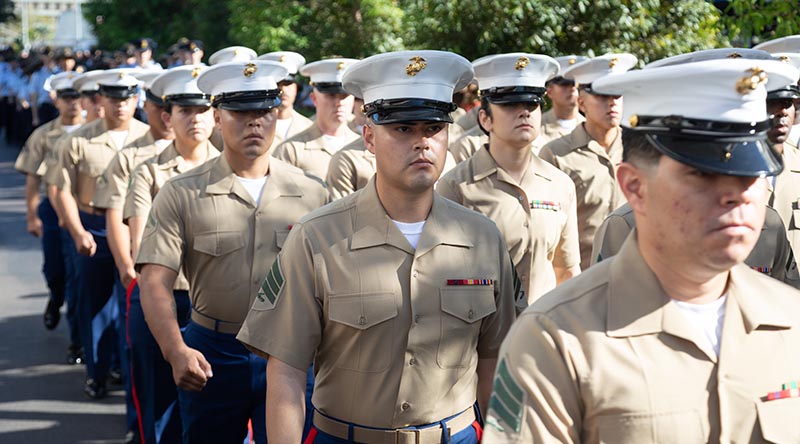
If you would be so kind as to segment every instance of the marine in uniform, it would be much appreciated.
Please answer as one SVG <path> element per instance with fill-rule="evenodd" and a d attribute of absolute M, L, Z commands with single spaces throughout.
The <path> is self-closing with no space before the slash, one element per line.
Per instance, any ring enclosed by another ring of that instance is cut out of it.
<path fill-rule="evenodd" d="M 313 401 L 314 424 L 306 443 L 358 442 L 477 443 L 481 428 L 473 405 L 485 406 L 486 387 L 494 371 L 496 347 L 514 318 L 514 271 L 500 233 L 490 220 L 437 195 L 432 188 L 444 166 L 453 90 L 464 86 L 474 77 L 470 62 L 452 53 L 435 51 L 399 51 L 369 57 L 348 68 L 343 79 L 346 90 L 365 99 L 368 121 L 363 133 L 367 148 L 376 154 L 377 174 L 365 188 L 306 216 L 293 227 L 277 260 L 273 263 L 237 338 L 268 358 L 268 433 L 271 442 L 299 442 L 304 410 L 302 396 L 305 370 L 313 360 L 316 376 Z"/>
<path fill-rule="evenodd" d="M 62 233 L 63 229 L 59 227 L 58 216 L 47 194 L 41 199 L 42 178 L 46 171 L 46 157 L 58 138 L 78 128 L 82 123 L 81 110 L 78 91 L 73 88 L 72 81 L 78 75 L 72 71 L 55 75 L 46 82 L 49 91 L 56 93 L 55 105 L 58 110 L 58 117 L 44 124 L 35 130 L 27 140 L 15 162 L 15 169 L 26 175 L 26 187 L 27 228 L 28 232 L 41 239 L 44 259 L 43 270 L 50 294 L 44 314 L 44 326 L 50 330 L 55 329 L 60 319 L 60 309 L 66 300 L 68 305 L 67 312 L 70 335 L 70 344 L 68 354 L 79 353 L 80 341 L 74 316 L 74 300 L 71 296 L 73 280 L 67 270 L 67 261 L 62 250 Z"/>
<path fill-rule="evenodd" d="M 311 96 L 317 112 L 314 124 L 300 133 L 278 145 L 273 151 L 272 155 L 293 165 L 323 180 L 326 176 L 330 160 L 333 154 L 358 138 L 358 134 L 349 129 L 348 122 L 352 117 L 353 97 L 342 88 L 342 75 L 347 67 L 355 62 L 355 59 L 334 58 L 314 62 L 304 65 L 300 70 L 301 74 L 310 78 L 313 89 Z"/>
<path fill-rule="evenodd" d="M 602 76 L 622 74 L 637 63 L 637 58 L 629 54 L 608 54 L 573 65 L 561 75 L 575 81 L 579 90 L 578 103 L 587 120 L 576 127 L 573 132 L 544 146 L 539 154 L 541 158 L 553 164 L 571 177 L 576 187 L 579 241 L 581 258 L 581 270 L 589 267 L 593 239 L 597 228 L 608 215 L 626 201 L 616 182 L 616 167 L 622 160 L 622 144 L 619 125 L 622 112 L 622 96 L 597 94 L 592 88 L 592 82 Z"/>
<path fill-rule="evenodd" d="M 166 182 L 153 200 L 136 262 L 140 275 L 141 302 L 148 325 L 172 371 L 179 393 L 184 443 L 242 442 L 247 432 L 248 420 L 252 420 L 256 443 L 265 444 L 264 408 L 266 388 L 266 360 L 248 351 L 235 337 L 291 227 L 303 216 L 327 202 L 327 193 L 321 182 L 304 174 L 301 170 L 269 156 L 280 101 L 277 81 L 286 77 L 288 71 L 278 63 L 256 60 L 246 63 L 231 63 L 212 66 L 198 76 L 198 89 L 213 97 L 215 122 L 222 132 L 225 148 L 221 156 Z M 182 334 L 179 326 L 173 290 L 181 270 L 187 279 L 192 308 L 190 322 Z"/>
<path fill-rule="evenodd" d="M 144 228 L 154 198 L 166 181 L 203 163 L 219 156 L 219 152 L 208 140 L 214 126 L 213 113 L 208 95 L 201 92 L 197 86 L 197 78 L 204 67 L 181 66 L 172 69 L 159 76 L 150 88 L 164 98 L 168 121 L 175 134 L 175 139 L 161 153 L 137 166 L 131 175 L 122 216 L 130 228 L 131 244 L 131 257 L 136 257 Z M 131 375 L 133 394 L 137 401 L 138 431 L 144 443 L 174 443 L 182 441 L 182 428 L 177 397 L 177 391 L 169 363 L 163 358 L 160 350 L 148 327 L 141 306 L 139 288 L 135 281 L 128 289 L 128 332 L 131 354 Z M 185 328 L 190 318 L 189 283 L 180 272 L 173 289 L 177 314 L 176 318 L 180 328 Z"/>
<path fill-rule="evenodd" d="M 774 61 L 737 59 L 724 63 L 714 60 L 637 71 L 596 80 L 592 87 L 599 93 L 625 96 L 625 159 L 616 172 L 638 225 L 616 256 L 601 262 L 534 303 L 520 316 L 503 344 L 484 437 L 486 444 L 514 442 L 613 443 L 723 442 L 727 443 L 800 442 L 800 433 L 794 420 L 800 410 L 797 375 L 800 364 L 800 323 L 794 314 L 800 310 L 800 292 L 741 264 L 758 241 L 767 197 L 763 176 L 778 174 L 784 165 L 767 141 L 766 130 L 772 125 L 766 113 L 764 84 L 787 84 L 798 79 L 797 69 Z"/>
<path fill-rule="evenodd" d="M 119 306 L 113 296 L 116 272 L 107 237 L 105 211 L 94 204 L 96 191 L 105 189 L 109 185 L 100 179 L 105 170 L 118 151 L 130 147 L 140 148 L 152 144 L 148 126 L 133 118 L 138 90 L 138 80 L 130 75 L 128 69 L 108 70 L 96 79 L 106 117 L 85 125 L 75 132 L 60 152 L 56 184 L 66 226 L 80 255 L 77 260 L 78 284 L 79 329 L 83 338 L 87 367 L 87 379 L 84 392 L 93 399 L 106 396 L 106 378 L 111 362 L 111 356 L 116 347 L 117 336 L 114 330 L 119 314 Z"/>
<path fill-rule="evenodd" d="M 237 62 L 247 62 L 257 58 L 257 53 L 250 48 L 242 46 L 231 46 L 218 50 L 209 57 L 209 64 L 211 66 L 222 63 Z M 222 136 L 217 128 L 215 126 L 209 139 L 214 146 L 221 149 L 223 146 L 223 141 Z M 272 145 L 276 145 L 274 141 Z"/>
<path fill-rule="evenodd" d="M 577 100 L 578 94 L 574 79 L 568 79 L 559 75 L 547 81 L 546 88 L 546 94 L 550 101 L 552 107 L 542 115 L 542 127 L 538 142 L 542 146 L 551 141 L 567 135 L 573 131 L 577 125 L 585 121 L 584 117 L 580 114 Z M 563 72 L 573 65 L 589 59 L 583 56 L 570 55 L 555 58 Z"/>
<path fill-rule="evenodd" d="M 286 78 L 277 83 L 281 91 L 281 104 L 278 110 L 278 120 L 276 126 L 276 135 L 273 144 L 274 148 L 284 141 L 290 139 L 313 126 L 315 122 L 301 114 L 294 109 L 294 105 L 298 92 L 298 86 L 296 78 L 299 70 L 306 62 L 304 57 L 298 53 L 287 51 L 276 51 L 263 54 L 257 58 L 261 60 L 270 60 L 279 62 L 287 68 L 289 72 Z"/>
<path fill-rule="evenodd" d="M 481 88 L 481 109 L 478 123 L 488 134 L 488 144 L 439 180 L 437 191 L 443 196 L 489 217 L 495 222 L 503 235 L 526 296 L 520 310 L 539 297 L 580 272 L 575 187 L 567 175 L 531 152 L 530 145 L 538 136 L 541 120 L 541 106 L 544 102 L 545 82 L 559 72 L 559 64 L 548 56 L 523 53 L 512 53 L 485 57 L 473 63 L 476 77 Z"/>

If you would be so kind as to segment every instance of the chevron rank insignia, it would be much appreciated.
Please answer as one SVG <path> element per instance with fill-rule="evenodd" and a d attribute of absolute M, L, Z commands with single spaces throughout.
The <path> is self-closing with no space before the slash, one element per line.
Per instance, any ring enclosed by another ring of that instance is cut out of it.
<path fill-rule="evenodd" d="M 490 400 L 488 413 L 486 421 L 486 425 L 492 427 L 501 432 L 510 431 L 519 433 L 521 429 L 524 410 L 525 393 L 510 373 L 505 359 L 502 359 L 498 366 L 495 378 L 493 390 Z"/>
<path fill-rule="evenodd" d="M 268 310 L 274 308 L 282 288 L 285 282 L 282 272 L 279 258 L 276 258 L 257 294 L 254 308 L 262 310 Z"/>

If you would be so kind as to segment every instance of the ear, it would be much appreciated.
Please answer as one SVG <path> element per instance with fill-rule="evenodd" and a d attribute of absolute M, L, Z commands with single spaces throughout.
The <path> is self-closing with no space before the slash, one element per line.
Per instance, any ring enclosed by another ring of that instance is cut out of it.
<path fill-rule="evenodd" d="M 579 91 L 579 93 L 577 99 L 578 108 L 580 112 L 584 114 L 586 113 L 584 104 L 584 100 L 587 93 L 583 92 L 584 91 Z"/>
<path fill-rule="evenodd" d="M 370 153 L 375 154 L 375 146 L 374 142 L 375 134 L 375 130 L 370 124 L 365 124 L 362 129 L 362 136 L 365 143 L 366 148 Z"/>
<path fill-rule="evenodd" d="M 219 109 L 215 108 L 214 109 L 214 120 L 216 128 L 221 131 L 222 129 L 221 122 L 221 118 Z"/>
<path fill-rule="evenodd" d="M 314 88 L 313 88 L 310 94 L 311 99 L 313 104 L 316 109 L 317 106 L 317 90 Z"/>
<path fill-rule="evenodd" d="M 488 115 L 484 109 L 480 109 L 478 115 L 478 119 L 481 126 L 484 129 L 488 132 L 492 132 L 492 118 Z"/>
<path fill-rule="evenodd" d="M 648 173 L 653 173 L 640 168 L 629 162 L 622 162 L 617 169 L 616 175 L 618 183 L 629 204 L 636 213 L 645 214 L 645 203 L 647 196 Z"/>
<path fill-rule="evenodd" d="M 171 115 L 165 111 L 161 111 L 160 115 L 161 119 L 167 129 L 171 128 L 171 120 L 170 122 Z"/>

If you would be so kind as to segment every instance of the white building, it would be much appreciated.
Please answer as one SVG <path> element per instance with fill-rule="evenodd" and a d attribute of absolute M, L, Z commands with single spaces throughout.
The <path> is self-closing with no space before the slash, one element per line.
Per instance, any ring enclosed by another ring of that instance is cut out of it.
<path fill-rule="evenodd" d="M 22 44 L 26 47 L 47 45 L 56 46 L 68 46 L 77 49 L 87 49 L 97 41 L 93 35 L 90 26 L 82 16 L 81 7 L 87 0 L 15 0 L 14 4 L 16 16 L 21 20 L 20 29 Z M 48 37 L 34 41 L 30 41 L 30 31 L 31 23 L 35 23 L 39 26 L 46 27 L 48 32 L 44 33 Z"/>

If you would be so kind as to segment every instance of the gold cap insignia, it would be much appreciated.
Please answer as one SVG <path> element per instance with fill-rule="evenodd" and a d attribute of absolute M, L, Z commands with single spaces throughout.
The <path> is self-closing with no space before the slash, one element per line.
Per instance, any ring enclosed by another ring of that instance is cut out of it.
<path fill-rule="evenodd" d="M 420 56 L 416 56 L 409 59 L 412 63 L 406 66 L 406 74 L 409 76 L 414 76 L 421 71 L 426 68 L 427 64 L 426 60 Z"/>
<path fill-rule="evenodd" d="M 612 57 L 609 61 L 608 67 L 610 68 L 614 68 L 618 63 L 619 62 L 619 58 L 617 57 Z"/>
<path fill-rule="evenodd" d="M 788 56 L 784 55 L 778 57 L 781 62 L 787 63 L 791 60 L 790 59 Z"/>
<path fill-rule="evenodd" d="M 285 55 L 281 55 L 279 58 L 279 62 L 281 63 L 285 62 L 286 55 L 285 57 Z"/>
<path fill-rule="evenodd" d="M 200 67 L 196 67 L 192 70 L 191 74 L 192 78 L 197 78 L 200 74 L 202 70 L 202 68 Z"/>
<path fill-rule="evenodd" d="M 125 77 L 125 73 L 124 72 L 120 72 L 119 74 L 118 72 L 118 77 L 120 80 L 124 78 Z"/>
<path fill-rule="evenodd" d="M 574 65 L 577 61 L 577 59 L 573 57 L 574 58 L 570 58 L 568 62 L 569 65 Z"/>
<path fill-rule="evenodd" d="M 736 52 L 731 52 L 727 57 L 727 58 L 736 59 L 741 58 L 742 56 L 740 53 Z"/>
<path fill-rule="evenodd" d="M 149 45 L 147 41 L 148 40 L 142 40 L 140 45 L 142 49 L 146 49 L 150 46 Z"/>
<path fill-rule="evenodd" d="M 757 89 L 758 86 L 767 82 L 768 78 L 768 74 L 760 68 L 755 67 L 748 70 L 750 74 L 738 80 L 736 84 L 736 91 L 743 95 L 747 94 Z"/>
<path fill-rule="evenodd" d="M 520 56 L 516 62 L 515 65 L 515 70 L 521 71 L 522 70 L 527 66 L 528 66 L 530 62 L 528 58 L 524 56 Z"/>
<path fill-rule="evenodd" d="M 239 54 L 239 50 L 238 49 L 234 49 L 233 51 L 233 55 L 236 56 L 240 55 Z"/>
<path fill-rule="evenodd" d="M 635 128 L 638 124 L 639 118 L 638 120 L 638 115 L 634 114 L 629 117 L 629 123 L 631 128 Z"/>
<path fill-rule="evenodd" d="M 197 49 L 199 48 L 197 46 L 193 41 L 189 46 L 192 51 L 196 50 Z"/>
<path fill-rule="evenodd" d="M 162 95 L 161 98 L 162 101 L 166 102 L 167 98 L 166 100 L 166 95 Z"/>
<path fill-rule="evenodd" d="M 247 63 L 243 72 L 244 77 L 251 77 L 257 70 L 257 66 L 253 63 Z"/>
<path fill-rule="evenodd" d="M 725 151 L 723 155 L 723 161 L 726 162 L 730 160 L 732 156 L 732 153 L 729 151 Z"/>
<path fill-rule="evenodd" d="M 345 66 L 345 62 L 339 62 L 337 66 L 337 70 L 340 71 L 344 70 Z"/>

